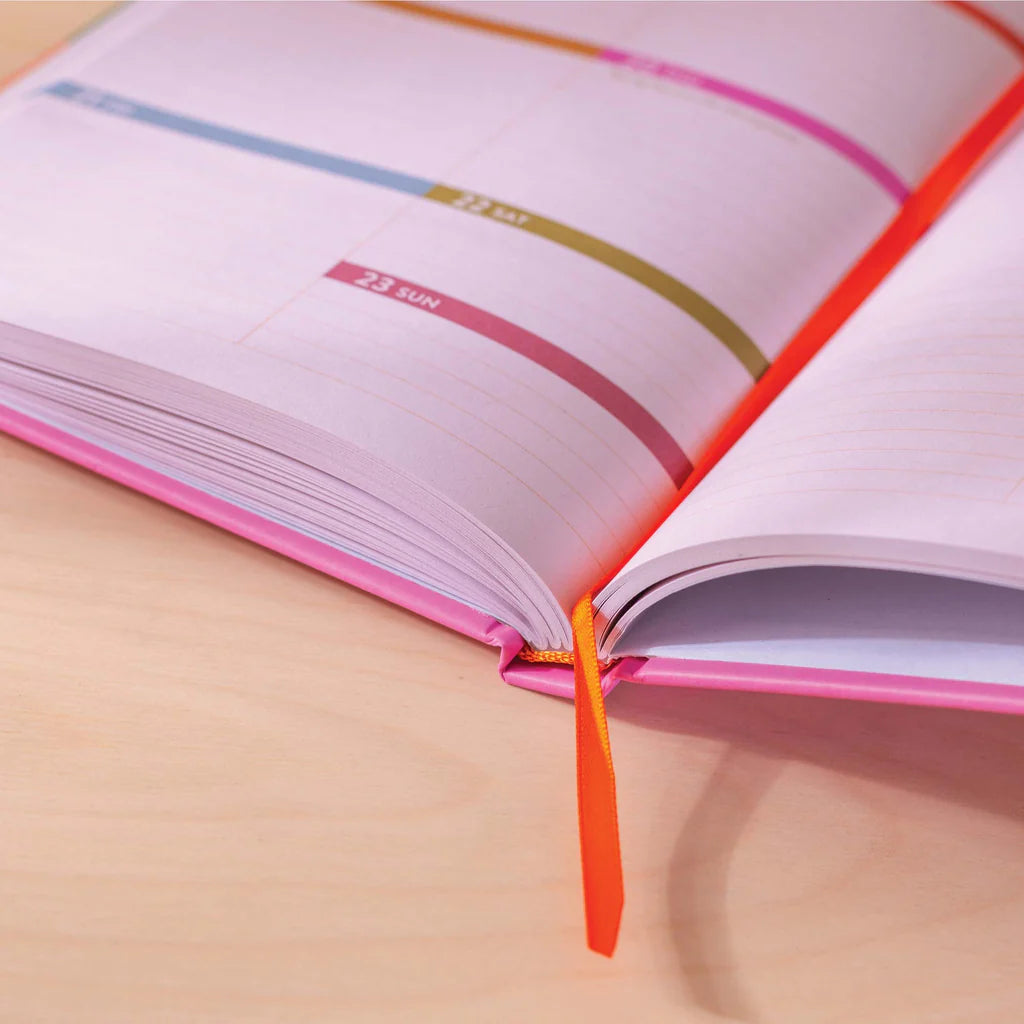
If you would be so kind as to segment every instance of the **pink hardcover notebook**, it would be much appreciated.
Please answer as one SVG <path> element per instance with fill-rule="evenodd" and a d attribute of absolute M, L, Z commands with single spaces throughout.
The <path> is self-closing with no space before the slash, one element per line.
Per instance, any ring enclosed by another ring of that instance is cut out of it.
<path fill-rule="evenodd" d="M 499 672 L 508 683 L 572 697 L 575 665 L 598 671 L 605 694 L 619 682 L 749 689 L 1018 712 L 1024 704 L 1024 298 L 1018 283 L 1024 268 L 1024 139 L 1014 132 L 1024 98 L 1024 15 L 1001 4 L 792 5 L 163 3 L 128 6 L 15 81 L 0 97 L 0 426 L 8 433 L 500 649 Z M 590 593 L 594 642 L 574 647 L 572 609 Z M 616 928 L 601 926 L 590 942 L 609 953 Z M 607 739 L 579 756 L 607 762 Z"/>

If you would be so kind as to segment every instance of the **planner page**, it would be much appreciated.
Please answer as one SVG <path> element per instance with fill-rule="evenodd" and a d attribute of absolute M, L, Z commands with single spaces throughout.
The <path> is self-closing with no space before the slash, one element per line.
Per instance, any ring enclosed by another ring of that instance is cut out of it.
<path fill-rule="evenodd" d="M 682 587 L 740 571 L 803 565 L 877 566 L 1024 587 L 1024 188 L 1024 134 L 1019 134 L 653 536 L 601 599 L 606 619 L 631 600 L 631 616 Z"/>
<path fill-rule="evenodd" d="M 305 460 L 414 515 L 423 497 L 460 509 L 476 529 L 535 571 L 563 610 L 618 560 L 671 498 L 710 437 L 811 311 L 890 220 L 914 184 L 1019 73 L 1021 60 L 1001 35 L 959 9 L 939 4 L 454 5 L 152 3 L 133 6 L 24 81 L 5 103 L 0 120 L 0 298 L 0 356 L 42 350 L 39 336 L 61 339 L 46 369 L 94 386 L 115 371 L 126 393 L 145 367 L 207 389 L 187 403 L 190 418 L 213 425 L 218 393 L 244 400 L 304 431 L 327 436 Z M 179 388 L 160 383 L 166 408 L 185 408 Z M 24 376 L 0 397 L 16 407 L 27 387 Z M 380 465 L 397 475 L 385 488 Z"/>

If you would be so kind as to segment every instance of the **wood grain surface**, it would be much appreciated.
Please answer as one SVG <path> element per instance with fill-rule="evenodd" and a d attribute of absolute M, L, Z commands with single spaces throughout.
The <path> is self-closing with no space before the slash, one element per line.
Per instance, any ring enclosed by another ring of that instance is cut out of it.
<path fill-rule="evenodd" d="M 399 1021 L 678 1021 L 697 1024 L 1015 1024 L 1024 1020 L 1024 719 L 768 696 L 621 687 L 610 701 L 627 873 L 627 903 L 619 954 L 609 962 L 584 949 L 575 826 L 572 707 L 504 686 L 497 680 L 494 652 L 10 439 L 0 443 L 0 1022 L 95 1024 Z M 48 44 L 103 5 L 0 3 L 0 72 Z"/>

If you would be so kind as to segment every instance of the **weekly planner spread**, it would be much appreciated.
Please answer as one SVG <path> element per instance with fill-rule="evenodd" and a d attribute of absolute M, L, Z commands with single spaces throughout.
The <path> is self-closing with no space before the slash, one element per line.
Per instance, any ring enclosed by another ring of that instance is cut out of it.
<path fill-rule="evenodd" d="M 1024 98 L 1024 5 L 935 3 L 451 4 L 154 2 L 126 6 L 0 92 L 0 424 L 8 431 L 501 648 L 505 678 L 553 693 L 588 684 L 598 758 L 609 759 L 600 694 L 618 681 L 749 686 L 1004 708 L 1024 707 L 1024 429 L 1024 139 L 1014 132 Z"/>

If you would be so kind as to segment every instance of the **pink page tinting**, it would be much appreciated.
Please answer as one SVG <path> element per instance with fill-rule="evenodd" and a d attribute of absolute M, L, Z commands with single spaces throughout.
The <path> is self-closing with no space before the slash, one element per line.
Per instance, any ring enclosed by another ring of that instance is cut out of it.
<path fill-rule="evenodd" d="M 901 204 L 909 197 L 910 189 L 897 175 L 876 156 L 854 140 L 819 120 L 793 107 L 742 87 L 680 66 L 620 50 L 609 48 L 598 53 L 599 60 L 711 93 L 760 112 L 792 127 L 826 145 L 859 167 Z"/>
<path fill-rule="evenodd" d="M 343 260 L 326 273 L 327 278 L 347 284 L 362 287 L 374 293 L 412 306 L 467 328 L 511 350 L 548 370 L 596 402 L 634 434 L 658 460 L 678 489 L 693 468 L 690 461 L 674 438 L 643 406 L 617 385 L 568 352 L 530 332 L 484 310 L 420 285 L 386 275 L 378 271 Z"/>

